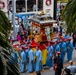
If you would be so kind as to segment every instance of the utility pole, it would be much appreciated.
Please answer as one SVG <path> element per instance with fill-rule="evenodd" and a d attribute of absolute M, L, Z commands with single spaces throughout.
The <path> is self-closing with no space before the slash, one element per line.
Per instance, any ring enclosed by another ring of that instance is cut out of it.
<path fill-rule="evenodd" d="M 57 0 L 54 0 L 54 15 L 53 13 L 54 17 L 54 20 L 56 20 L 56 16 L 57 4 Z"/>
<path fill-rule="evenodd" d="M 14 34 L 15 34 L 15 19 L 16 7 L 15 9 L 16 3 L 15 5 L 16 1 L 17 0 L 12 0 L 12 21 Z"/>
<path fill-rule="evenodd" d="M 25 5 L 26 11 L 27 13 L 27 0 L 25 0 Z"/>

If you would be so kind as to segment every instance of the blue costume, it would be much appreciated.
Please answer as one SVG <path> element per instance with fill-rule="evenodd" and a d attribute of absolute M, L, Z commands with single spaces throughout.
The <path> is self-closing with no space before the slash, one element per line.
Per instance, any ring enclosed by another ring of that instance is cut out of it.
<path fill-rule="evenodd" d="M 43 67 L 42 66 L 42 54 L 40 50 L 38 49 L 36 52 L 36 58 L 35 71 L 37 72 L 41 71 Z"/>
<path fill-rule="evenodd" d="M 66 39 L 68 39 L 70 36 L 66 34 L 64 37 Z"/>
<path fill-rule="evenodd" d="M 66 46 L 66 43 L 65 42 L 61 42 L 60 49 L 61 53 L 61 57 L 64 63 L 65 53 L 67 49 Z"/>
<path fill-rule="evenodd" d="M 17 52 L 13 51 L 11 54 L 11 59 L 14 59 L 10 61 L 13 63 L 16 64 L 18 63 L 18 56 Z"/>
<path fill-rule="evenodd" d="M 51 67 L 53 66 L 53 62 L 52 58 L 53 54 L 53 46 L 49 45 L 51 46 L 48 46 L 47 51 L 48 49 L 48 55 L 46 63 L 46 66 Z"/>
<path fill-rule="evenodd" d="M 54 47 L 54 57 L 56 57 L 56 52 L 60 52 L 60 48 L 59 44 L 56 44 L 52 47 Z"/>
<path fill-rule="evenodd" d="M 25 54 L 26 52 L 26 58 L 28 64 L 28 57 L 29 49 L 26 49 Z"/>
<path fill-rule="evenodd" d="M 73 44 L 71 42 L 67 42 L 67 57 L 68 61 L 72 60 L 72 56 L 73 48 Z"/>
<path fill-rule="evenodd" d="M 33 49 L 29 49 L 28 56 L 29 60 L 28 69 L 29 74 L 30 73 L 34 71 L 34 54 L 32 50 Z"/>
<path fill-rule="evenodd" d="M 26 70 L 26 54 L 22 49 L 21 55 L 20 66 L 20 71 L 23 72 Z"/>

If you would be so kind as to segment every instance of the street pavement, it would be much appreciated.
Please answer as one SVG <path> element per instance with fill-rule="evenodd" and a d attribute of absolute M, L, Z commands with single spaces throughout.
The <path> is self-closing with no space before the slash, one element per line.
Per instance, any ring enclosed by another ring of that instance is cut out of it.
<path fill-rule="evenodd" d="M 50 71 L 49 69 L 46 69 L 42 71 L 41 74 L 42 75 L 55 75 L 53 70 Z M 74 50 L 73 53 L 73 60 L 75 66 L 76 64 L 76 50 Z M 64 63 L 64 67 L 68 66 L 69 65 L 67 59 L 67 54 L 66 54 Z M 36 75 L 35 71 L 34 73 L 30 73 L 24 72 L 26 73 L 22 73 L 19 75 Z"/>

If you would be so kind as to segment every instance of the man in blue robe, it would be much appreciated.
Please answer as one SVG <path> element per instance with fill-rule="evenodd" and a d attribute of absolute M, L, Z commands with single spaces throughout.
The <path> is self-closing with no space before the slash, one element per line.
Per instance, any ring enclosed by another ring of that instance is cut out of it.
<path fill-rule="evenodd" d="M 73 44 L 69 41 L 71 41 L 71 38 L 68 38 L 67 47 L 67 57 L 68 61 L 72 60 L 72 56 L 73 50 Z"/>
<path fill-rule="evenodd" d="M 67 48 L 66 47 L 66 39 L 62 39 L 62 41 L 60 45 L 61 57 L 64 63 L 64 60 Z"/>
<path fill-rule="evenodd" d="M 41 73 L 39 72 L 43 69 L 42 62 L 42 53 L 38 46 L 36 46 L 36 55 L 35 53 L 36 57 L 36 61 L 35 66 L 35 70 L 37 73 Z"/>
<path fill-rule="evenodd" d="M 22 49 L 21 54 L 20 66 L 20 70 L 21 72 L 25 72 L 26 70 L 26 54 L 24 49 Z"/>
<path fill-rule="evenodd" d="M 18 55 L 16 51 L 14 50 L 12 50 L 11 57 L 12 60 L 10 61 L 14 64 L 17 64 L 18 62 Z"/>
<path fill-rule="evenodd" d="M 70 36 L 66 33 L 64 37 L 66 39 L 68 39 Z"/>
<path fill-rule="evenodd" d="M 47 49 L 48 51 L 48 55 L 46 63 L 46 67 L 47 65 L 50 69 L 50 71 L 53 66 L 53 58 L 52 60 L 53 54 L 53 49 L 52 42 L 49 42 L 48 45 Z"/>
<path fill-rule="evenodd" d="M 53 47 L 54 47 L 54 57 L 56 57 L 56 52 L 60 52 L 60 48 L 59 43 L 60 42 L 56 41 Z"/>
<path fill-rule="evenodd" d="M 34 53 L 31 48 L 31 47 L 32 46 L 28 47 L 28 51 L 29 49 L 28 54 L 29 61 L 28 66 L 28 72 L 31 73 L 34 71 Z"/>

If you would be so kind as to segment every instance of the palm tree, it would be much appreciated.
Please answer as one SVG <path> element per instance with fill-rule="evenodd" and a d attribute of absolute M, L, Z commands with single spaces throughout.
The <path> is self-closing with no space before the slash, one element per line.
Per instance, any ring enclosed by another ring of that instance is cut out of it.
<path fill-rule="evenodd" d="M 71 33 L 71 32 L 76 30 L 76 0 L 69 0 L 67 4 L 62 13 L 62 18 L 66 21 L 67 27 L 67 33 Z"/>
<path fill-rule="evenodd" d="M 11 25 L 9 21 L 3 11 L 0 10 L 0 75 L 19 75 L 19 73 L 18 66 L 13 64 L 10 60 L 11 49 L 10 48 L 11 46 L 8 40 L 8 36 L 10 32 L 11 28 Z M 13 62 L 13 59 L 12 60 Z"/>

